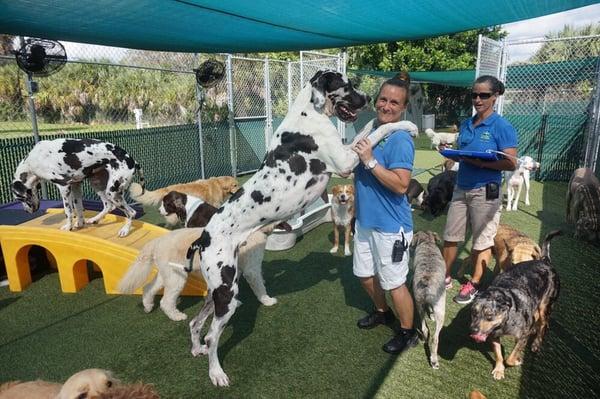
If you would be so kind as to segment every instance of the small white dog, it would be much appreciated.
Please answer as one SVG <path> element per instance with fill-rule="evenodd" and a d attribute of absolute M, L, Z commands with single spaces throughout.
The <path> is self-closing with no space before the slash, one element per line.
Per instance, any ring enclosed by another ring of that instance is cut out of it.
<path fill-rule="evenodd" d="M 530 172 L 540 168 L 540 163 L 534 161 L 532 157 L 528 156 L 522 156 L 517 161 L 517 169 L 514 171 L 505 171 L 505 178 L 507 185 L 507 200 L 506 211 L 517 211 L 519 199 L 523 184 L 525 185 L 525 205 L 529 206 Z"/>
<path fill-rule="evenodd" d="M 456 133 L 449 133 L 441 132 L 439 133 L 430 128 L 425 130 L 425 134 L 429 137 L 432 143 L 431 146 L 433 148 L 438 148 L 441 144 L 448 145 L 454 145 L 456 141 L 458 134 Z"/>
<path fill-rule="evenodd" d="M 188 278 L 188 274 L 184 269 L 186 262 L 186 254 L 192 242 L 203 232 L 205 228 L 184 228 L 172 231 L 165 235 L 149 242 L 141 249 L 140 253 L 119 284 L 119 291 L 123 293 L 133 293 L 137 288 L 144 286 L 142 303 L 146 312 L 152 311 L 154 304 L 154 297 L 160 289 L 164 287 L 164 293 L 159 306 L 171 320 L 178 321 L 187 319 L 187 315 L 176 308 L 176 302 Z M 267 238 L 278 223 L 272 223 L 252 233 L 245 242 L 240 245 L 239 264 L 245 278 L 258 299 L 264 306 L 271 306 L 278 302 L 276 298 L 271 297 L 267 294 L 262 275 L 262 264 Z M 192 273 L 199 273 L 200 267 L 199 257 L 195 254 Z M 149 284 L 145 284 L 152 270 L 153 265 L 157 266 L 158 272 Z M 285 229 L 290 228 L 285 222 L 277 226 Z"/>

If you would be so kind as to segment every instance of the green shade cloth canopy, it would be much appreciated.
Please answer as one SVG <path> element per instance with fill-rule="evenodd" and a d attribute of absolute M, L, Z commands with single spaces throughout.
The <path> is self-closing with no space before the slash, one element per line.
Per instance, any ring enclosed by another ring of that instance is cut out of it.
<path fill-rule="evenodd" d="M 598 3 L 590 0 L 483 0 L 405 0 L 401 1 L 313 0 L 125 0 L 0 0 L 0 33 L 149 50 L 210 53 L 231 52 L 289 51 L 350 46 L 391 41 L 418 39 L 518 21 Z"/>
<path fill-rule="evenodd" d="M 574 83 L 583 80 L 587 80 L 598 67 L 600 57 L 590 57 L 575 60 L 535 64 L 509 65 L 507 69 L 507 75 L 506 82 L 510 88 L 522 88 Z M 475 79 L 475 70 L 452 70 L 448 71 L 410 71 L 411 83 L 428 83 L 459 87 L 471 87 Z M 378 76 L 387 79 L 397 75 L 399 71 L 377 71 L 349 69 L 350 74 Z"/>

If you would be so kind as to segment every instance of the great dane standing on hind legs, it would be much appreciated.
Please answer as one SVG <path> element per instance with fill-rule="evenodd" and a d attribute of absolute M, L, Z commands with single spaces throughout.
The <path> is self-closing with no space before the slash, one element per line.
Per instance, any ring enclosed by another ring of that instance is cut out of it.
<path fill-rule="evenodd" d="M 318 71 L 300 92 L 284 120 L 274 134 L 271 145 L 259 170 L 214 215 L 200 237 L 191 246 L 187 256 L 189 263 L 198 249 L 201 254 L 201 270 L 208 287 L 208 292 L 204 305 L 197 316 L 190 323 L 192 355 L 208 354 L 209 366 L 209 375 L 214 385 L 229 386 L 229 379 L 221 367 L 217 354 L 220 335 L 239 304 L 237 299 L 239 274 L 237 264 L 239 251 L 238 246 L 254 231 L 266 224 L 279 220 L 286 220 L 320 196 L 326 188 L 332 171 L 344 176 L 349 175 L 360 160 L 352 148 L 356 142 L 368 134 L 373 146 L 396 130 L 410 130 L 414 136 L 417 132 L 417 126 L 407 121 L 383 125 L 369 135 L 373 124 L 368 124 L 350 145 L 344 146 L 339 134 L 329 117 L 335 116 L 344 121 L 354 121 L 359 111 L 371 101 L 367 95 L 355 89 L 343 74 L 332 71 Z M 211 314 L 215 315 L 202 345 L 201 339 L 201 328 Z"/>

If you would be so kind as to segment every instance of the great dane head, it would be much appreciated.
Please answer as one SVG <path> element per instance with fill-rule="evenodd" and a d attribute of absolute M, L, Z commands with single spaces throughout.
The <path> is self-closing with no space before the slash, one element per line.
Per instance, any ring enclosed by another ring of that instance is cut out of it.
<path fill-rule="evenodd" d="M 316 109 L 322 109 L 325 114 L 329 116 L 335 116 L 345 122 L 350 122 L 356 120 L 358 112 L 370 102 L 370 97 L 364 93 L 354 88 L 351 82 L 342 73 L 331 70 L 318 71 L 310 80 L 312 87 L 312 101 Z"/>
<path fill-rule="evenodd" d="M 21 202 L 25 211 L 29 213 L 35 212 L 39 209 L 40 203 L 38 192 L 40 185 L 36 176 L 28 173 L 21 173 L 19 177 L 12 182 L 11 189 L 15 200 Z"/>

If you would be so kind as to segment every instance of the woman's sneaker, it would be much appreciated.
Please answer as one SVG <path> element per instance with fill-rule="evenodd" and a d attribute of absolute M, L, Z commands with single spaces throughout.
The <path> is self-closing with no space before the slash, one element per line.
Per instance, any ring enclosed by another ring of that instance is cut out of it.
<path fill-rule="evenodd" d="M 473 300 L 475 296 L 478 292 L 478 284 L 469 281 L 462 285 L 458 294 L 453 299 L 456 303 L 461 304 L 469 304 Z"/>

